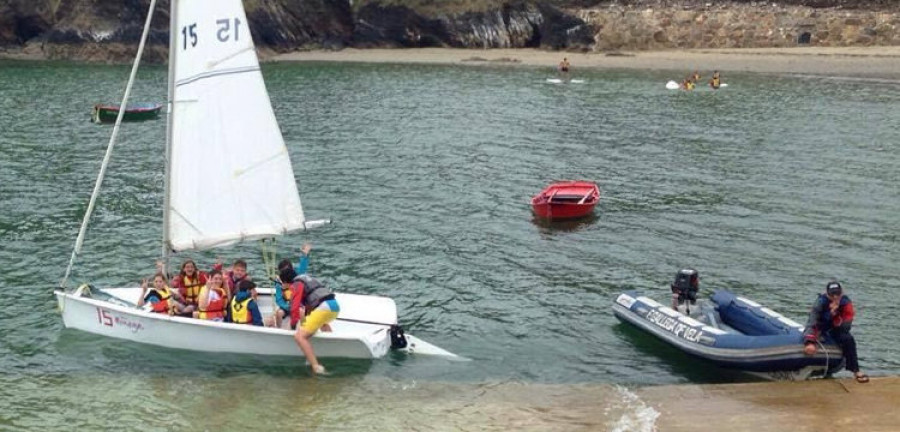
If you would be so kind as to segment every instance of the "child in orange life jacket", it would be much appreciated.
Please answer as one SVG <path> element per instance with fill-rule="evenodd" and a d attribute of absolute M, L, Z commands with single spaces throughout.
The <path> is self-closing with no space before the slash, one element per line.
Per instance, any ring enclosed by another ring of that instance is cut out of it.
<path fill-rule="evenodd" d="M 275 301 L 278 307 L 275 313 L 275 326 L 281 328 L 283 319 L 290 316 L 291 312 L 291 304 L 292 292 L 289 287 L 284 287 L 279 279 L 275 284 Z M 312 248 L 311 244 L 307 243 L 302 246 L 301 253 L 297 265 L 293 267 L 294 271 L 297 275 L 302 275 L 307 273 L 309 262 L 309 254 Z M 278 266 L 278 271 L 280 272 L 285 269 L 292 267 L 291 261 L 285 259 L 280 262 Z"/>
<path fill-rule="evenodd" d="M 149 303 L 152 311 L 157 313 L 178 314 L 184 314 L 187 307 L 182 303 L 183 299 L 178 292 L 169 288 L 166 283 L 166 278 L 163 272 L 157 272 L 153 279 L 153 288 L 148 289 L 148 283 L 147 279 L 143 279 L 141 287 L 142 292 L 137 304 L 139 308 Z"/>
<path fill-rule="evenodd" d="M 217 321 L 224 321 L 226 313 L 225 311 L 229 301 L 229 292 L 223 278 L 221 271 L 217 270 L 212 270 L 209 275 L 209 280 L 201 289 L 199 294 L 198 307 L 199 311 L 194 313 L 196 318 Z"/>
<path fill-rule="evenodd" d="M 293 268 L 288 266 L 279 273 L 282 284 L 289 285 L 292 292 L 291 301 L 291 328 L 297 328 L 294 339 L 306 358 L 314 374 L 325 374 L 325 368 L 318 362 L 309 339 L 320 329 L 327 332 L 331 330 L 329 323 L 338 317 L 340 309 L 334 294 L 330 290 L 317 280 L 306 275 L 297 275 Z"/>

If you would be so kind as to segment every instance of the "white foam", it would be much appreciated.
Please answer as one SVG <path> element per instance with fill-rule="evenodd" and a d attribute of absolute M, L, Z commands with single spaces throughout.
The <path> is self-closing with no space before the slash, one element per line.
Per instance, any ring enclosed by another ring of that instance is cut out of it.
<path fill-rule="evenodd" d="M 610 431 L 615 432 L 653 432 L 657 431 L 656 421 L 661 414 L 653 408 L 646 405 L 637 395 L 626 388 L 618 385 L 615 388 L 620 395 L 624 408 L 623 413 L 619 419 L 614 422 Z"/>

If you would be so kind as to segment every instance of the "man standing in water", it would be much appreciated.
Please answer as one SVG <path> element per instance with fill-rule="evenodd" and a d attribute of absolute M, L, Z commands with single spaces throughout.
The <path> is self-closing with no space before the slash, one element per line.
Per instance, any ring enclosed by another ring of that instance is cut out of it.
<path fill-rule="evenodd" d="M 567 75 L 570 69 L 570 64 L 567 58 L 565 58 L 559 63 L 558 67 L 558 71 L 564 75 Z"/>
<path fill-rule="evenodd" d="M 721 84 L 721 80 L 720 75 L 718 71 L 714 71 L 714 72 L 710 81 L 709 82 L 710 87 L 714 89 L 719 89 Z"/>
<path fill-rule="evenodd" d="M 854 337 L 850 334 L 850 330 L 854 316 L 854 309 L 851 300 L 843 294 L 841 284 L 834 280 L 827 284 L 825 293 L 818 296 L 812 308 L 804 333 L 804 352 L 808 355 L 814 355 L 817 350 L 816 345 L 820 343 L 820 339 L 826 334 L 830 335 L 841 348 L 846 364 L 846 369 L 854 373 L 855 379 L 861 383 L 869 382 L 869 378 L 865 373 L 861 372 L 858 363 L 856 344 Z"/>

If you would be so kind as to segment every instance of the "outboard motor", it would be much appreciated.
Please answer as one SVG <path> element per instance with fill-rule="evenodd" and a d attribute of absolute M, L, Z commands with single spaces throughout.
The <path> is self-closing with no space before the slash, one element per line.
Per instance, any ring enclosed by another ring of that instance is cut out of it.
<path fill-rule="evenodd" d="M 671 286 L 671 290 L 673 294 L 673 309 L 678 305 L 683 304 L 688 302 L 692 305 L 696 303 L 699 289 L 699 275 L 697 271 L 693 269 L 682 269 L 677 273 L 674 281 Z"/>
<path fill-rule="evenodd" d="M 407 347 L 408 343 L 403 328 L 399 324 L 391 325 L 389 332 L 391 340 L 391 349 L 402 349 Z"/>

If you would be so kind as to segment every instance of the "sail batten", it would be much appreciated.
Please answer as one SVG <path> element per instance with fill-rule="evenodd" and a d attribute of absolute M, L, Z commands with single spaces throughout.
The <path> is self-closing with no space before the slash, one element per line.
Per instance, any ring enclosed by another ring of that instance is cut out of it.
<path fill-rule="evenodd" d="M 173 100 L 192 103 L 173 103 L 171 157 L 169 163 L 169 202 L 167 208 L 167 242 L 173 250 L 204 249 L 275 236 L 305 228 L 305 222 L 291 162 L 264 84 L 241 0 L 197 0 L 178 3 L 177 20 L 172 35 L 177 38 L 173 55 L 176 59 Z M 209 18 L 211 9 L 223 12 Z"/>
<path fill-rule="evenodd" d="M 244 68 L 235 68 L 227 70 L 212 71 L 201 73 L 191 77 L 188 77 L 176 82 L 176 86 L 186 85 L 204 79 L 235 74 L 258 72 L 260 72 L 260 67 L 246 67 Z"/>

